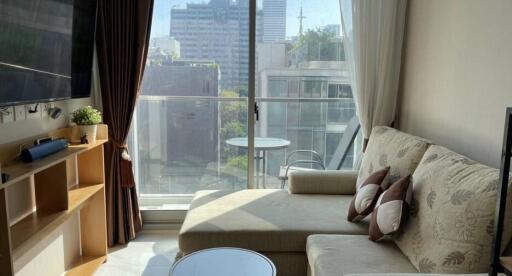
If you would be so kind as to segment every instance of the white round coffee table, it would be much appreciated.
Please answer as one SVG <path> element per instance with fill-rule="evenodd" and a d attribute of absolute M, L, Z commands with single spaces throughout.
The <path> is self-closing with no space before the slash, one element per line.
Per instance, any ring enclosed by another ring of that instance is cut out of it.
<path fill-rule="evenodd" d="M 258 276 L 276 276 L 276 271 L 275 266 L 268 258 L 263 255 L 253 251 L 239 248 L 234 248 L 214 248 L 198 251 L 185 256 L 174 264 L 170 271 L 170 276 Z"/>

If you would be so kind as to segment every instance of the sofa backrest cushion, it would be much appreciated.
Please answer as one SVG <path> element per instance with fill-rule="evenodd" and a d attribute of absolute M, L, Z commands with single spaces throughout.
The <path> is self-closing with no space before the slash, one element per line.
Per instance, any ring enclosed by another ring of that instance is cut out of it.
<path fill-rule="evenodd" d="M 489 266 L 496 204 L 496 190 L 499 180 L 499 171 L 478 163 L 441 146 L 433 145 L 428 150 L 413 175 L 413 201 L 409 219 L 402 231 L 395 237 L 395 241 L 398 246 L 420 272 L 449 273 L 481 273 L 487 271 Z M 503 241 L 506 245 L 511 237 L 510 227 L 505 227 L 508 228 L 503 237 Z M 511 212 L 507 212 L 505 225 L 511 225 Z M 508 205 L 510 206 L 510 188 Z"/>
<path fill-rule="evenodd" d="M 389 179 L 387 179 L 387 183 L 394 183 L 399 179 L 413 173 L 428 147 L 431 143 L 428 140 L 405 133 L 389 127 L 379 126 L 373 128 L 369 140 L 362 162 L 357 181 L 357 187 L 358 189 L 364 180 L 375 171 L 390 165 Z"/>

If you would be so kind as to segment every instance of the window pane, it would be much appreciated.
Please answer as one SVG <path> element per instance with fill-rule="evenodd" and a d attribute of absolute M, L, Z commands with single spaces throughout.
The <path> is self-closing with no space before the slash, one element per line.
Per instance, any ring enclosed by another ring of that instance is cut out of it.
<path fill-rule="evenodd" d="M 334 169 L 340 167 L 341 157 L 337 152 L 343 152 L 339 147 L 347 128 L 347 124 L 355 115 L 355 106 L 350 85 L 350 80 L 345 60 L 338 0 L 329 0 L 321 1 L 321 6 L 317 0 L 263 0 L 258 2 L 257 25 L 256 66 L 256 94 L 260 109 L 260 120 L 256 125 L 256 136 L 285 140 L 291 143 L 284 149 L 273 149 L 267 150 L 265 170 L 260 170 L 260 174 L 265 174 L 265 188 L 276 188 L 281 186 L 281 182 L 278 178 L 280 166 L 284 165 L 289 154 L 297 150 L 310 150 L 296 154 L 292 160 L 312 160 L 314 156 L 313 151 L 319 154 L 327 168 Z M 350 150 L 343 164 L 343 168 L 352 168 L 357 145 Z M 318 169 L 318 165 L 300 163 L 293 166 Z"/>
<path fill-rule="evenodd" d="M 229 145 L 228 140 L 235 137 L 247 137 L 248 33 L 248 19 L 249 11 L 248 0 L 231 1 L 223 0 L 200 1 L 196 0 L 155 0 L 150 46 L 141 92 L 137 106 L 137 115 L 134 120 L 133 129 L 135 160 L 140 194 L 142 198 L 152 196 L 164 196 L 191 195 L 201 189 L 245 189 L 247 185 L 247 149 Z M 141 200 L 143 206 L 145 201 Z"/>
<path fill-rule="evenodd" d="M 155 0 L 150 47 L 142 88 L 132 129 L 132 148 L 141 195 L 189 195 L 200 189 L 243 189 L 247 187 L 247 149 L 229 142 L 234 138 L 247 138 L 249 24 L 249 0 Z M 280 188 L 279 169 L 291 152 L 297 150 L 317 151 L 328 169 L 340 162 L 336 154 L 349 122 L 356 114 L 343 47 L 343 35 L 340 29 L 339 0 L 324 0 L 320 6 L 316 0 L 258 0 L 256 23 L 256 97 L 261 113 L 255 127 L 257 145 L 260 138 L 274 138 L 289 143 L 273 148 L 256 148 L 258 169 L 256 173 L 261 188 Z M 355 146 L 342 166 L 348 168 L 352 166 L 358 147 Z M 313 159 L 313 152 L 296 154 L 296 159 Z M 319 169 L 315 164 L 296 164 L 303 167 Z"/>

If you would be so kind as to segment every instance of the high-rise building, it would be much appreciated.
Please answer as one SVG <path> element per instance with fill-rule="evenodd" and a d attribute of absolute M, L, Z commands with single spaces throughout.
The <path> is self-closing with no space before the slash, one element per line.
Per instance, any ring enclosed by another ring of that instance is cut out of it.
<path fill-rule="evenodd" d="M 286 36 L 286 7 L 287 3 L 286 0 L 263 0 L 263 38 L 263 42 L 272 42 L 277 41 L 284 40 Z"/>
<path fill-rule="evenodd" d="M 255 130 L 257 136 L 282 138 L 291 141 L 288 152 L 296 150 L 315 150 L 321 155 L 326 164 L 330 162 L 339 145 L 348 123 L 355 115 L 355 107 L 346 63 L 339 61 L 317 61 L 308 63 L 308 67 L 300 68 L 268 68 L 259 72 L 260 86 L 259 96 L 263 98 L 291 98 L 299 99 L 314 98 L 318 102 L 292 102 L 268 103 L 261 108 L 259 121 Z M 285 156 L 274 153 L 267 160 L 268 168 L 267 173 L 271 175 L 278 175 L 280 167 Z M 343 164 L 350 167 L 353 161 L 353 152 Z M 338 98 L 338 101 L 326 101 Z M 326 99 L 325 103 L 320 101 Z"/>
<path fill-rule="evenodd" d="M 256 15 L 256 42 L 259 43 L 263 42 L 263 11 L 260 9 L 258 9 Z"/>
<path fill-rule="evenodd" d="M 248 19 L 249 13 L 248 0 L 239 0 L 235 1 L 227 0 L 212 0 L 208 3 L 200 4 L 187 4 L 185 8 L 171 8 L 170 35 L 181 43 L 181 57 L 184 59 L 207 59 L 212 60 L 220 66 L 221 74 L 221 78 L 220 83 L 222 88 L 234 88 L 243 86 L 247 86 L 248 78 L 248 55 L 249 23 Z"/>
<path fill-rule="evenodd" d="M 136 121 L 138 142 L 136 146 L 140 161 L 139 179 L 143 180 L 146 185 L 141 186 L 141 193 L 185 193 L 194 192 L 194 187 L 183 183 L 199 183 L 200 179 L 192 177 L 196 171 L 205 171 L 207 166 L 218 162 L 219 134 L 218 120 L 219 112 L 218 103 L 213 101 L 199 101 L 171 100 L 166 96 L 196 96 L 217 97 L 219 93 L 218 89 L 219 69 L 212 61 L 182 60 L 163 59 L 166 57 L 153 56 L 158 62 L 150 62 L 146 67 L 137 109 Z M 187 171 L 181 169 L 184 163 L 194 169 Z"/>

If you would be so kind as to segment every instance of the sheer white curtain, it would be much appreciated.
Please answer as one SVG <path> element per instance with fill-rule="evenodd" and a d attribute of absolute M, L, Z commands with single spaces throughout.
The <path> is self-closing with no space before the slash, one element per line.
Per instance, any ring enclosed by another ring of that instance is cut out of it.
<path fill-rule="evenodd" d="M 395 118 L 400 69 L 401 54 L 403 38 L 407 0 L 340 0 L 340 6 L 347 61 L 351 70 L 352 86 L 356 103 L 357 113 L 360 119 L 363 133 L 366 142 L 374 125 L 391 125 Z"/>

